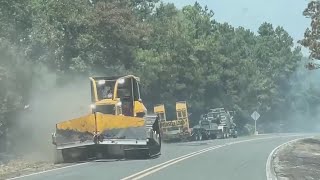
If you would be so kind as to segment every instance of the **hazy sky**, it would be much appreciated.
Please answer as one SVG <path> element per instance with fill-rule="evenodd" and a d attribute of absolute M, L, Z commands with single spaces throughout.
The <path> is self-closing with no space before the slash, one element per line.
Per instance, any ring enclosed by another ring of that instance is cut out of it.
<path fill-rule="evenodd" d="M 215 19 L 221 22 L 227 22 L 234 26 L 242 26 L 256 32 L 259 26 L 265 21 L 274 24 L 274 26 L 283 26 L 289 33 L 294 39 L 296 41 L 303 38 L 304 31 L 310 25 L 310 20 L 301 15 L 303 11 L 307 6 L 307 5 L 310 0 L 197 0 L 202 6 L 207 5 L 209 9 L 213 10 L 215 14 Z M 195 0 L 162 0 L 165 2 L 173 2 L 179 8 L 180 8 L 186 5 L 194 4 Z M 304 50 L 304 54 L 309 51 Z"/>

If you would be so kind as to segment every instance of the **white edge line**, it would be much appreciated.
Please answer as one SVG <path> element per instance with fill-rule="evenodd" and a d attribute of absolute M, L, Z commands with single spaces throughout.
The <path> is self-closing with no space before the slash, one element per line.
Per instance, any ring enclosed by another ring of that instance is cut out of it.
<path fill-rule="evenodd" d="M 59 170 L 70 168 L 82 165 L 88 164 L 91 162 L 84 162 L 86 163 L 81 163 L 67 166 L 63 167 L 57 168 L 52 169 L 38 172 L 33 173 L 19 176 L 7 179 L 8 180 L 13 180 L 22 178 L 45 173 Z M 163 165 L 167 163 L 169 163 L 183 157 L 187 156 L 203 151 L 207 149 L 211 148 L 213 147 L 208 147 L 210 148 L 207 148 L 194 152 L 187 154 L 177 158 L 172 159 L 169 161 L 167 161 L 156 166 L 151 167 L 154 168 L 155 168 L 159 166 Z M 143 170 L 146 171 L 147 171 L 151 169 L 150 167 L 149 169 Z M 140 173 L 142 173 L 141 171 Z"/>
<path fill-rule="evenodd" d="M 191 155 L 183 158 L 181 158 L 173 162 L 166 164 L 165 165 L 152 170 L 139 176 L 132 179 L 133 180 L 137 180 L 149 175 L 150 175 L 167 167 L 177 163 L 186 159 L 188 159 L 192 157 L 209 151 L 220 148 L 228 145 L 221 145 L 219 146 L 215 146 L 209 149 L 204 150 L 204 151 L 194 154 Z"/>
<path fill-rule="evenodd" d="M 81 163 L 67 166 L 58 168 L 56 168 L 48 170 L 37 172 L 25 175 L 23 175 L 7 179 L 8 180 L 13 180 L 27 177 L 35 175 L 37 175 L 49 172 L 60 170 L 74 167 L 87 164 L 91 162 L 84 162 L 86 163 Z"/>
<path fill-rule="evenodd" d="M 203 153 L 209 151 L 216 149 L 234 144 L 253 141 L 260 140 L 262 140 L 274 138 L 279 138 L 277 137 L 271 136 L 273 137 L 258 138 L 245 140 L 227 143 L 222 145 L 218 145 L 206 148 L 192 153 L 187 154 L 171 160 L 165 162 L 155 166 L 153 166 L 149 168 L 142 171 L 136 173 L 132 175 L 123 178 L 120 180 L 138 179 L 147 176 L 164 168 L 177 163 L 181 161 L 189 158 Z M 282 136 L 285 137 L 292 137 L 290 136 Z M 300 136 L 298 135 L 291 135 L 294 136 Z"/>
<path fill-rule="evenodd" d="M 136 173 L 122 179 L 120 180 L 127 180 L 133 177 L 137 176 L 146 172 L 154 169 L 167 164 L 189 156 L 195 154 L 206 150 L 211 148 L 213 147 L 209 147 L 204 149 L 203 149 L 187 154 L 184 155 L 173 159 L 167 161 L 157 165 L 153 166 L 149 168 Z M 216 147 L 216 146 L 212 146 L 215 147 Z M 216 145 L 218 146 L 220 145 Z"/>
<path fill-rule="evenodd" d="M 273 167 L 272 165 L 273 155 L 275 155 L 275 154 L 280 148 L 281 147 L 297 141 L 303 139 L 309 138 L 313 138 L 315 136 L 311 136 L 309 137 L 305 137 L 296 139 L 286 142 L 282 144 L 281 144 L 272 150 L 273 151 L 269 154 L 266 164 L 266 174 L 267 180 L 276 180 L 278 179 L 275 172 Z"/>

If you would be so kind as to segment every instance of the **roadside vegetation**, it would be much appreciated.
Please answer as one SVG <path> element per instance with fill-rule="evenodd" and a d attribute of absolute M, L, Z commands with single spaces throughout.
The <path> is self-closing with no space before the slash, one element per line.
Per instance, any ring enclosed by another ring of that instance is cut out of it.
<path fill-rule="evenodd" d="M 0 2 L 0 137 L 0 148 L 11 138 L 4 138 L 7 131 L 18 133 L 21 129 L 17 129 L 17 116 L 32 107 L 31 103 L 35 91 L 45 92 L 47 87 L 43 72 L 47 72 L 55 75 L 54 87 L 68 86 L 77 76 L 134 74 L 141 77 L 143 88 L 143 99 L 151 111 L 154 104 L 163 103 L 170 109 L 174 109 L 174 102 L 186 99 L 191 115 L 192 125 L 198 122 L 199 115 L 209 108 L 222 106 L 237 112 L 236 121 L 241 134 L 251 133 L 253 122 L 249 115 L 256 109 L 262 115 L 259 121 L 261 132 L 277 132 L 281 123 L 289 130 L 313 130 L 320 101 L 318 84 L 313 84 L 308 73 L 303 66 L 306 59 L 302 55 L 300 48 L 286 30 L 266 22 L 260 25 L 258 32 L 253 32 L 242 27 L 234 27 L 227 23 L 217 22 L 212 11 L 205 7 L 201 7 L 198 3 L 178 9 L 172 4 L 166 4 L 156 0 L 61 0 L 57 1 L 43 0 L 5 0 Z M 318 48 L 313 46 L 320 44 L 314 39 L 318 36 L 307 32 L 306 39 L 300 43 L 313 50 L 312 57 L 319 58 Z M 311 32 L 317 32 L 319 17 L 310 6 L 303 15 L 317 19 Z M 50 71 L 43 71 L 44 67 Z"/>

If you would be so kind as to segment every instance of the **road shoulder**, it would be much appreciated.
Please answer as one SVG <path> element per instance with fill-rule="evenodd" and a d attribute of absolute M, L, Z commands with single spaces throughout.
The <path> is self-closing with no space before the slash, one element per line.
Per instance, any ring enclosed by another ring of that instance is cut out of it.
<path fill-rule="evenodd" d="M 278 180 L 284 180 L 302 180 L 300 179 L 311 180 L 316 179 L 320 177 L 320 138 L 306 138 L 304 139 L 296 140 L 279 147 L 274 153 L 272 160 L 271 166 L 274 173 Z"/>
<path fill-rule="evenodd" d="M 1 155 L 0 158 L 0 180 L 4 179 L 8 179 L 12 178 L 26 175 L 34 173 L 37 173 L 54 169 L 61 168 L 68 166 L 70 166 L 70 164 L 53 164 L 52 162 L 48 161 L 39 161 L 28 158 L 22 157 L 14 157 L 4 158 L 5 155 Z"/>

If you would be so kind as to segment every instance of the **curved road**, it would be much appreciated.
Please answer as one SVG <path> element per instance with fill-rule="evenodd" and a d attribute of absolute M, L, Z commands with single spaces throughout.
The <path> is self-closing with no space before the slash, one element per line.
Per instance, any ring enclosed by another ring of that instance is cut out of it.
<path fill-rule="evenodd" d="M 210 179 L 229 180 L 233 179 L 240 180 L 266 180 L 266 162 L 271 151 L 278 146 L 291 140 L 308 136 L 305 135 L 281 134 L 283 135 L 260 135 L 252 137 L 244 137 L 233 139 L 221 139 L 197 142 L 180 143 L 172 144 L 163 144 L 162 154 L 159 158 L 147 160 L 131 160 L 127 161 L 115 160 L 104 160 L 84 163 L 58 169 L 15 178 L 13 179 L 38 180 L 60 180 L 64 179 L 73 180 L 80 180 L 84 179 L 97 180 L 105 179 L 109 180 L 144 179 L 164 180 L 165 179 L 181 179 L 185 180 L 204 179 Z"/>

